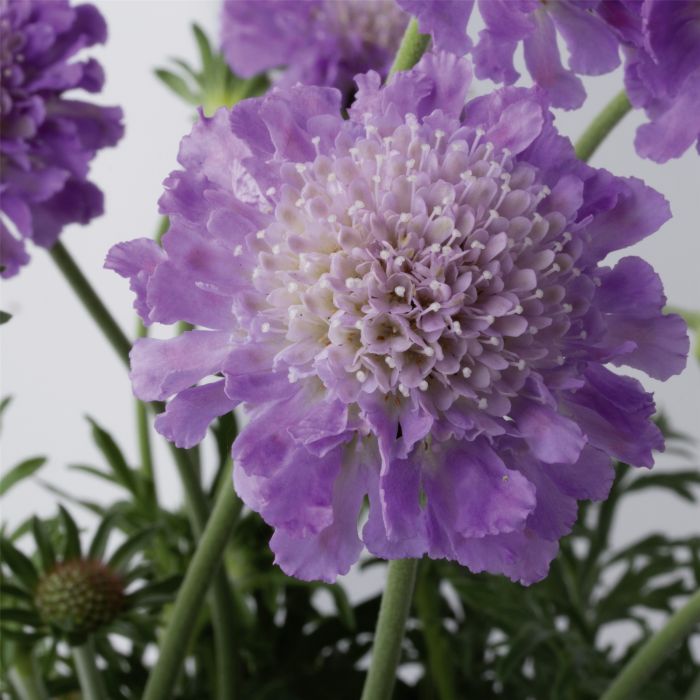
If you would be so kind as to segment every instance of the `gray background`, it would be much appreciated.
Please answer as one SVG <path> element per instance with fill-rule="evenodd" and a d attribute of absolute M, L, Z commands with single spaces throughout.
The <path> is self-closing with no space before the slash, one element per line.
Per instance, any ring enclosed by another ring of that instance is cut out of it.
<path fill-rule="evenodd" d="M 133 398 L 124 370 L 43 250 L 31 249 L 32 263 L 16 278 L 2 284 L 2 307 L 15 316 L 2 330 L 2 394 L 16 397 L 4 421 L 2 444 L 3 470 L 32 455 L 51 456 L 42 477 L 75 494 L 108 501 L 114 494 L 106 485 L 67 469 L 68 463 L 100 464 L 83 415 L 90 414 L 110 430 L 135 463 L 136 457 Z M 218 3 L 196 2 L 105 0 L 96 2 L 106 17 L 111 35 L 107 46 L 94 51 L 105 67 L 108 83 L 99 101 L 123 106 L 126 116 L 126 136 L 117 148 L 102 152 L 93 164 L 92 177 L 106 193 L 107 213 L 87 228 L 68 227 L 62 239 L 123 327 L 131 332 L 134 322 L 127 282 L 101 267 L 112 243 L 141 236 L 151 236 L 157 222 L 157 203 L 163 179 L 174 166 L 179 139 L 190 129 L 193 112 L 158 82 L 151 69 L 165 65 L 168 57 L 194 58 L 194 43 L 188 26 L 195 20 L 216 38 Z M 593 164 L 620 174 L 640 177 L 669 197 L 675 217 L 657 234 L 628 251 L 647 258 L 662 275 L 670 304 L 700 308 L 698 261 L 700 257 L 700 159 L 695 151 L 662 166 L 638 158 L 631 144 L 636 126 L 644 120 L 641 114 L 629 115 L 593 159 Z M 700 532 L 698 509 L 661 493 L 631 496 L 615 528 L 614 540 L 622 544 L 659 529 L 677 536 Z M 685 372 L 664 384 L 644 379 L 677 430 L 698 435 L 700 412 L 700 369 L 692 360 Z M 586 81 L 589 98 L 583 110 L 557 115 L 559 130 L 575 140 L 596 112 L 621 88 L 620 72 Z M 31 514 L 50 515 L 56 511 L 55 498 L 34 481 L 15 488 L 2 505 L 2 519 L 16 525 Z M 181 501 L 179 482 L 161 440 L 156 439 L 158 490 L 163 502 L 173 506 Z M 381 584 L 376 574 L 361 576 L 355 570 L 346 578 L 353 598 L 361 598 Z M 689 462 L 668 454 L 658 457 L 658 470 Z M 611 631 L 613 641 L 626 637 L 625 630 Z M 76 510 L 80 522 L 88 524 L 90 518 Z"/>

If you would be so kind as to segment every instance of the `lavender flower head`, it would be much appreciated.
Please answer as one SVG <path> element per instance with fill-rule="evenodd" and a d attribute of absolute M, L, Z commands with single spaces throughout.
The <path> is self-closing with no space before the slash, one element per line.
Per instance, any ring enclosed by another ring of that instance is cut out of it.
<path fill-rule="evenodd" d="M 538 90 L 507 88 L 464 104 L 472 73 L 466 60 L 444 53 L 426 55 L 413 71 L 396 74 L 384 88 L 377 72 L 358 77 L 358 96 L 346 121 L 339 116 L 341 96 L 335 89 L 299 86 L 279 90 L 201 119 L 180 147 L 180 169 L 169 176 L 160 206 L 172 223 L 161 248 L 147 238 L 120 244 L 111 250 L 106 266 L 129 278 L 145 323 L 186 321 L 201 327 L 170 340 L 140 339 L 131 354 L 133 391 L 143 400 L 170 400 L 156 428 L 182 448 L 201 441 L 210 422 L 243 401 L 251 418 L 233 446 L 235 490 L 276 530 L 270 544 L 283 571 L 304 579 L 334 580 L 356 561 L 364 544 L 375 556 L 450 558 L 474 570 L 500 573 L 527 584 L 545 576 L 560 537 L 572 528 L 579 499 L 604 499 L 613 480 L 612 458 L 648 467 L 664 440 L 652 421 L 653 399 L 636 380 L 615 373 L 608 365 L 634 367 L 662 380 L 682 370 L 689 344 L 683 320 L 661 312 L 665 302 L 659 277 L 642 259 L 627 256 L 611 268 L 602 259 L 654 232 L 670 215 L 665 199 L 638 180 L 618 178 L 577 161 L 569 141 L 558 135 Z M 369 515 L 357 534 L 364 496 L 369 497 Z"/>
<path fill-rule="evenodd" d="M 635 143 L 638 154 L 661 163 L 680 156 L 695 143 L 700 151 L 700 2 L 693 0 L 561 0 L 550 2 L 535 0 L 478 0 L 478 8 L 485 27 L 474 44 L 466 32 L 475 4 L 474 0 L 396 0 L 403 9 L 417 16 L 421 30 L 432 35 L 436 46 L 461 54 L 472 52 L 477 78 L 488 78 L 500 83 L 513 84 L 521 77 L 514 64 L 515 50 L 522 44 L 525 64 L 535 84 L 547 91 L 551 106 L 574 110 L 582 105 L 586 95 L 580 75 L 602 75 L 615 69 L 620 63 L 620 52 L 625 56 L 625 84 L 632 106 L 645 110 L 651 122 L 639 128 Z M 558 46 L 558 37 L 565 44 L 568 54 L 568 68 L 563 65 Z"/>
<path fill-rule="evenodd" d="M 234 73 L 246 78 L 273 68 L 286 67 L 277 84 L 290 87 L 298 82 L 305 84 L 337 87 L 347 96 L 353 85 L 354 75 L 374 68 L 386 76 L 409 19 L 392 0 L 224 0 L 222 12 L 222 48 L 225 56 Z"/>
<path fill-rule="evenodd" d="M 55 243 L 63 227 L 74 222 L 84 224 L 103 212 L 103 195 L 87 178 L 90 162 L 100 148 L 116 144 L 123 132 L 121 108 L 100 106 L 66 97 L 67 90 L 80 89 L 93 93 L 101 91 L 104 80 L 103 70 L 95 60 L 73 61 L 73 56 L 82 49 L 106 41 L 106 26 L 101 14 L 91 5 L 70 6 L 66 0 L 48 2 L 37 0 L 0 0 L 0 69 L 2 77 L 0 92 L 0 109 L 3 125 L 0 141 L 0 232 L 2 277 L 14 276 L 29 259 L 23 240 L 28 239 L 48 249 Z"/>

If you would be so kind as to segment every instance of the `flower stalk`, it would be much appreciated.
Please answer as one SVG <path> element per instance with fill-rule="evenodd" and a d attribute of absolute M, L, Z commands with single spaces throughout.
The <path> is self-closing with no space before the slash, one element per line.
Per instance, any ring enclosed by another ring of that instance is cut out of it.
<path fill-rule="evenodd" d="M 8 678 L 13 688 L 20 700 L 48 700 L 48 694 L 41 677 L 35 657 L 31 649 L 24 649 L 18 651 L 11 667 L 8 672 Z"/>
<path fill-rule="evenodd" d="M 631 109 L 631 105 L 625 91 L 623 90 L 614 97 L 592 121 L 575 145 L 576 154 L 582 160 L 587 162 L 592 156 L 604 140 L 614 128 Z"/>
<path fill-rule="evenodd" d="M 177 596 L 169 623 L 164 633 L 159 658 L 149 677 L 142 700 L 166 700 L 173 697 L 173 689 L 187 650 L 204 597 L 215 574 L 221 563 L 223 553 L 241 509 L 241 504 L 230 487 L 221 491 Z"/>
<path fill-rule="evenodd" d="M 667 623 L 642 646 L 624 668 L 601 698 L 601 700 L 630 700 L 635 697 L 637 691 L 673 650 L 690 632 L 700 621 L 700 589 L 667 621 Z"/>
<path fill-rule="evenodd" d="M 399 662 L 406 621 L 410 610 L 418 565 L 418 559 L 393 560 L 389 564 L 386 585 L 380 606 L 370 667 L 366 678 L 361 700 L 389 700 L 392 695 L 396 677 L 396 671 Z"/>
<path fill-rule="evenodd" d="M 402 40 L 394 62 L 388 75 L 392 75 L 397 72 L 408 70 L 417 64 L 423 54 L 426 50 L 430 41 L 430 36 L 419 33 L 417 20 L 413 17 L 408 25 Z"/>
<path fill-rule="evenodd" d="M 89 638 L 86 642 L 79 646 L 73 647 L 72 652 L 82 696 L 84 700 L 103 700 L 107 697 L 100 673 L 96 666 L 94 645 Z"/>

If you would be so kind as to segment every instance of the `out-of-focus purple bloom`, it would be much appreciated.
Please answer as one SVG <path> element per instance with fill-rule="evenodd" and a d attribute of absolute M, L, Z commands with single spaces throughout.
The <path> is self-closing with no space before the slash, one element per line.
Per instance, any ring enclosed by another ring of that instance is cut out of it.
<path fill-rule="evenodd" d="M 96 8 L 88 4 L 71 7 L 66 0 L 45 1 L 35 0 L 0 0 L 0 67 L 2 78 L 0 109 L 3 124 L 0 139 L 0 212 L 0 232 L 2 276 L 11 277 L 29 260 L 23 239 L 31 239 L 38 245 L 49 248 L 55 243 L 63 227 L 75 222 L 84 224 L 103 212 L 103 195 L 87 178 L 90 162 L 100 148 L 116 144 L 123 132 L 121 108 L 100 106 L 67 97 L 67 90 L 80 89 L 93 93 L 101 91 L 104 80 L 103 70 L 94 59 L 74 61 L 73 56 L 82 49 L 106 41 L 106 24 Z"/>
<path fill-rule="evenodd" d="M 633 106 L 644 109 L 651 122 L 638 128 L 635 144 L 638 154 L 661 163 L 680 156 L 695 143 L 700 152 L 700 2 L 693 0 L 677 0 L 673 2 L 658 0 L 631 1 L 619 0 L 600 3 L 598 11 L 616 31 L 625 51 L 625 83 L 628 95 Z"/>
<path fill-rule="evenodd" d="M 213 419 L 244 402 L 251 418 L 234 445 L 234 482 L 240 497 L 276 529 L 271 544 L 280 567 L 299 578 L 332 580 L 355 563 L 364 544 L 375 556 L 451 558 L 476 571 L 491 571 L 528 584 L 545 576 L 559 539 L 574 523 L 578 499 L 604 499 L 613 478 L 612 458 L 647 467 L 664 440 L 652 422 L 653 400 L 637 381 L 613 372 L 608 365 L 634 367 L 662 380 L 682 370 L 689 344 L 683 320 L 662 312 L 665 302 L 660 280 L 644 260 L 627 256 L 611 268 L 603 262 L 608 253 L 631 245 L 657 230 L 670 217 L 666 200 L 635 178 L 619 178 L 578 161 L 569 141 L 558 135 L 538 90 L 506 88 L 464 104 L 472 73 L 466 60 L 442 53 L 426 55 L 413 71 L 396 74 L 384 88 L 376 72 L 358 78 L 359 90 L 348 121 L 340 118 L 341 93 L 329 88 L 297 86 L 244 102 L 200 121 L 180 146 L 180 169 L 169 176 L 160 206 L 172 223 L 162 248 L 143 238 L 113 248 L 106 265 L 130 279 L 145 323 L 186 321 L 201 327 L 170 340 L 140 339 L 131 353 L 133 390 L 143 400 L 170 400 L 156 428 L 183 448 L 199 442 Z M 358 536 L 358 521 L 365 496 L 369 498 L 369 516 Z"/>
<path fill-rule="evenodd" d="M 224 54 L 231 68 L 237 75 L 247 78 L 272 68 L 286 67 L 278 82 L 279 86 L 291 86 L 297 83 L 338 87 L 346 96 L 352 88 L 354 75 L 374 69 L 385 75 L 391 66 L 409 17 L 399 9 L 393 0 L 224 0 L 222 14 L 222 45 Z"/>

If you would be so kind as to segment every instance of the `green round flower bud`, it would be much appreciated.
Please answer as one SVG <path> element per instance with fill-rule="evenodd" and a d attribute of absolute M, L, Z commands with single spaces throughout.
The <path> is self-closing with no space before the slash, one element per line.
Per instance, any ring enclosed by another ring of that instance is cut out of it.
<path fill-rule="evenodd" d="M 87 635 L 114 620 L 124 604 L 124 583 L 120 577 L 98 561 L 92 560 L 74 559 L 57 565 L 39 580 L 35 594 L 35 603 L 41 619 L 49 625 L 71 636 L 80 637 Z"/>

